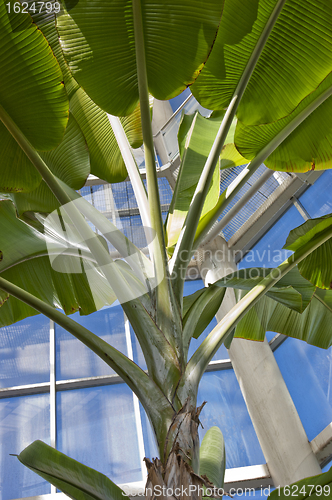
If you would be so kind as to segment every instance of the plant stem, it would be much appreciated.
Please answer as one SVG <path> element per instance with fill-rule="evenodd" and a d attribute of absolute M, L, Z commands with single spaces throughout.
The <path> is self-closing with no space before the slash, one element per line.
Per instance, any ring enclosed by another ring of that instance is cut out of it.
<path fill-rule="evenodd" d="M 156 315 L 157 323 L 167 336 L 168 340 L 175 346 L 181 360 L 182 356 L 181 325 L 178 306 L 173 299 L 173 295 L 169 276 L 168 263 L 165 244 L 165 240 L 156 170 L 152 129 L 150 114 L 148 83 L 145 50 L 144 36 L 141 4 L 141 0 L 133 0 L 134 31 L 135 37 L 137 72 L 140 103 L 143 138 L 145 157 L 145 162 L 151 222 L 152 229 L 156 232 L 156 238 L 154 239 L 153 258 L 156 270 L 156 276 L 158 285 L 157 290 L 157 302 Z"/>
<path fill-rule="evenodd" d="M 173 266 L 171 270 L 174 290 L 177 297 L 182 296 L 185 273 L 191 257 L 191 253 L 197 227 L 199 222 L 199 218 L 210 186 L 214 170 L 215 169 L 225 140 L 246 87 L 273 28 L 286 1 L 287 0 L 279 0 L 271 15 L 247 64 L 235 90 L 232 98 L 224 117 L 198 183 L 191 203 L 188 212 L 187 217 L 175 248 L 174 253 L 172 258 Z"/>
<path fill-rule="evenodd" d="M 244 316 L 258 301 L 265 294 L 286 274 L 311 253 L 332 237 L 332 225 L 330 227 L 318 234 L 314 241 L 309 241 L 288 258 L 276 268 L 271 271 L 269 275 L 262 279 L 262 281 L 246 294 L 225 316 L 211 332 L 198 348 L 189 361 L 187 366 L 185 375 L 181 383 L 181 387 L 179 396 L 185 397 L 180 392 L 187 391 L 197 394 L 198 384 L 209 362 L 222 343 L 224 338 L 233 330 L 236 325 Z"/>
<path fill-rule="evenodd" d="M 148 200 L 146 191 L 137 165 L 132 153 L 130 145 L 119 117 L 107 114 L 107 115 L 117 142 L 122 156 L 127 169 L 128 173 L 139 209 L 140 215 L 142 219 L 142 223 L 145 228 L 150 228 L 151 224 Z"/>
<path fill-rule="evenodd" d="M 155 161 L 154 148 L 150 110 L 146 62 L 144 38 L 141 4 L 141 0 L 133 0 L 134 27 L 136 51 L 137 72 L 141 113 L 141 117 L 143 138 L 148 195 L 151 222 L 152 228 L 156 231 L 157 237 L 154 253 L 154 258 L 157 269 L 158 282 L 162 281 L 166 276 L 167 264 L 165 248 L 162 218 Z"/>

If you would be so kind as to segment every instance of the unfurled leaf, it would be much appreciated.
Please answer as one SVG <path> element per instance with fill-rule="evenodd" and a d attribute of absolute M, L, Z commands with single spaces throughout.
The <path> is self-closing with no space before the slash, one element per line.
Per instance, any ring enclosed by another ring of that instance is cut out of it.
<path fill-rule="evenodd" d="M 29 14 L 14 13 L 14 1 L 10 1 L 11 9 L 10 13 L 5 1 L 0 0 L 0 70 L 2 77 L 0 83 L 1 105 L 36 149 L 41 150 L 50 150 L 57 146 L 62 139 L 68 119 L 68 100 L 62 79 L 62 74 L 58 63 L 46 39 L 33 23 Z"/>
<path fill-rule="evenodd" d="M 0 263 L 0 272 L 2 277 L 31 293 L 51 305 L 62 307 L 68 315 L 79 310 L 81 314 L 90 314 L 106 304 L 112 304 L 116 298 L 107 282 L 90 264 L 91 257 L 82 253 L 82 259 L 68 255 L 66 259 L 71 260 L 71 270 L 79 269 L 78 273 L 73 272 L 68 274 L 56 272 L 51 265 L 47 246 L 51 240 L 46 238 L 45 235 L 18 219 L 11 201 L 0 201 L 0 219 L 1 223 L 0 248 L 3 257 Z M 4 326 L 20 320 L 37 312 L 15 298 L 11 296 L 2 305 L 0 309 L 0 325 Z M 91 289 L 91 281 L 95 273 L 99 281 L 99 287 L 94 280 L 94 290 Z M 54 242 L 61 249 L 62 242 L 60 238 Z M 85 271 L 89 270 L 89 279 L 81 267 L 84 261 Z"/>
<path fill-rule="evenodd" d="M 42 9 L 41 12 L 32 13 L 33 19 L 44 35 L 47 39 L 58 61 L 63 72 L 65 87 L 70 99 L 70 108 L 85 137 L 89 151 L 90 159 L 91 174 L 111 183 L 123 181 L 127 176 L 127 172 L 111 126 L 107 117 L 107 113 L 98 107 L 78 84 L 72 76 L 64 59 L 59 40 L 55 16 L 47 13 L 46 9 Z M 138 104 L 133 113 L 126 117 L 121 118 L 122 122 L 130 144 L 133 148 L 137 148 L 141 146 L 143 140 L 140 119 L 140 107 Z"/>
<path fill-rule="evenodd" d="M 72 95 L 70 101 L 71 110 L 83 132 L 86 139 L 89 150 L 91 166 L 91 173 L 96 176 L 111 183 L 120 182 L 127 178 L 127 171 L 118 145 L 106 112 L 97 106 L 90 98 L 82 88 L 78 88 Z M 121 119 L 124 128 L 132 147 L 139 147 L 142 143 L 142 133 L 140 119 L 140 107 L 138 105 L 132 114 L 127 117 Z"/>
<path fill-rule="evenodd" d="M 231 168 L 249 163 L 249 160 L 243 157 L 235 147 L 234 143 L 229 143 L 224 146 L 220 155 L 219 166 L 220 170 L 224 169 Z"/>
<path fill-rule="evenodd" d="M 257 125 L 248 125 L 239 121 L 237 127 L 235 135 L 235 145 L 242 155 L 251 160 L 265 147 L 280 134 L 283 134 L 290 122 L 299 119 L 303 113 L 311 112 L 307 118 L 297 126 L 293 132 L 283 138 L 281 143 L 264 161 L 265 165 L 274 170 L 297 172 L 305 172 L 311 170 L 324 170 L 332 167 L 332 127 L 329 120 L 332 110 L 332 73 L 327 78 L 288 115 L 270 123 L 264 123 Z M 321 99 L 322 103 L 316 109 L 312 108 L 316 99 Z"/>
<path fill-rule="evenodd" d="M 216 488 L 223 488 L 224 484 L 224 480 L 226 460 L 224 439 L 221 430 L 215 426 L 207 430 L 200 447 L 200 463 L 199 474 L 207 476 L 210 481 L 214 484 Z"/>

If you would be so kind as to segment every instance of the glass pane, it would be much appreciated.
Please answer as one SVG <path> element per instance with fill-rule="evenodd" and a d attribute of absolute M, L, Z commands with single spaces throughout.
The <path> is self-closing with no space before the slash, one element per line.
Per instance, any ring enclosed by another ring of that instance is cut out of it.
<path fill-rule="evenodd" d="M 286 259 L 292 253 L 291 251 L 282 249 L 286 241 L 288 235 L 291 230 L 304 223 L 304 220 L 296 208 L 292 206 L 259 241 L 248 253 L 239 264 L 239 268 L 260 267 L 276 267 Z"/>
<path fill-rule="evenodd" d="M 132 188 L 130 183 L 124 182 L 120 182 L 122 183 L 117 183 L 112 185 L 112 190 L 115 206 L 117 210 L 121 210 L 128 209 L 129 205 L 128 201 L 132 198 L 134 203 L 134 196 Z M 130 187 L 130 194 L 127 190 L 127 186 Z"/>
<path fill-rule="evenodd" d="M 331 460 L 322 468 L 322 472 L 326 472 L 331 468 L 332 464 L 332 460 Z"/>
<path fill-rule="evenodd" d="M 57 352 L 56 371 L 58 380 L 75 379 L 77 378 L 108 375 L 115 372 L 102 360 L 82 343 L 60 326 L 56 325 L 56 348 Z M 79 316 L 78 312 L 71 316 L 76 321 L 120 351 L 127 355 L 126 343 L 124 331 L 124 317 L 122 309 L 120 305 L 105 308 L 88 316 Z"/>
<path fill-rule="evenodd" d="M 204 401 L 208 401 L 201 413 L 200 419 L 204 428 L 199 430 L 201 440 L 206 432 L 211 426 L 218 426 L 222 432 L 225 440 L 226 454 L 226 467 L 231 468 L 262 464 L 266 462 L 262 452 L 237 380 L 233 370 L 223 370 L 218 372 L 211 372 L 205 373 L 200 383 L 198 394 L 198 406 Z"/>
<path fill-rule="evenodd" d="M 138 215 L 134 215 L 130 216 L 124 216 L 117 220 L 117 226 L 126 237 L 139 248 L 143 248 L 147 246 L 147 243 L 145 234 L 144 229 L 142 225 L 141 217 Z"/>
<path fill-rule="evenodd" d="M 288 338 L 275 352 L 275 357 L 300 417 L 308 437 L 310 441 L 326 427 L 332 420 L 332 348 L 325 350 L 310 345 L 305 342 L 292 338 Z"/>
<path fill-rule="evenodd" d="M 0 456 L 0 500 L 6 500 L 45 494 L 50 493 L 51 489 L 49 483 L 20 463 L 18 459 L 8 454 L 18 454 L 26 447 L 35 440 L 39 439 L 49 444 L 50 442 L 50 431 L 49 424 L 50 420 L 49 407 L 49 396 L 45 394 L 40 395 L 26 396 L 3 399 L 0 400 L 0 435 L 1 449 Z"/>
<path fill-rule="evenodd" d="M 160 177 L 159 179 L 158 177 L 158 182 L 160 201 L 161 205 L 165 205 L 170 204 L 173 195 L 172 190 L 166 177 Z"/>
<path fill-rule="evenodd" d="M 141 461 L 139 454 L 136 427 L 134 415 L 133 396 L 131 391 L 124 383 L 119 385 L 90 388 L 58 392 L 57 396 L 58 426 L 58 449 L 73 458 L 103 473 L 119 484 L 142 480 Z"/>
<path fill-rule="evenodd" d="M 151 459 L 156 457 L 160 458 L 160 454 L 157 447 L 156 440 L 151 424 L 143 407 L 140 402 L 140 412 L 142 427 L 143 436 L 144 442 L 145 456 L 151 460 Z"/>
<path fill-rule="evenodd" d="M 309 188 L 300 198 L 300 202 L 309 214 L 311 218 L 316 218 L 328 214 L 332 212 L 332 171 L 328 170 L 322 174 L 320 178 L 316 181 L 314 185 Z"/>
<path fill-rule="evenodd" d="M 93 206 L 102 212 L 106 212 L 107 208 L 105 196 L 105 192 L 104 185 L 98 185 L 94 186 L 91 186 L 91 199 Z"/>
<path fill-rule="evenodd" d="M 223 229 L 222 231 L 224 236 L 227 241 L 243 226 L 247 223 L 248 220 L 282 182 L 288 178 L 288 173 L 278 173 L 278 178 L 271 176 L 265 183 L 239 211 Z M 220 221 L 226 213 L 237 203 L 250 188 L 268 169 L 262 164 L 235 196 L 223 213 L 219 218 Z M 222 172 L 221 183 L 221 190 L 224 190 L 229 184 L 230 179 L 235 176 L 244 167 L 233 167 L 233 168 Z"/>
<path fill-rule="evenodd" d="M 42 315 L 37 315 L 23 320 L 12 325 L 1 328 L 0 343 L 1 369 L 0 372 L 0 388 L 22 385 L 41 383 L 49 381 L 49 348 L 50 320 Z"/>

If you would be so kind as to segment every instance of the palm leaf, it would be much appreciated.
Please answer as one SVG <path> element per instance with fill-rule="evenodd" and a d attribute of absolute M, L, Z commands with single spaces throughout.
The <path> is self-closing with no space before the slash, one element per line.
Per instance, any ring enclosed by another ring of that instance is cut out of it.
<path fill-rule="evenodd" d="M 133 111 L 138 101 L 138 91 L 132 5 L 130 1 L 120 0 L 105 3 L 101 0 L 81 0 L 75 4 L 65 0 L 66 12 L 59 17 L 57 22 L 65 58 L 74 77 L 95 103 L 110 114 L 122 116 Z M 169 99 L 178 94 L 194 81 L 209 53 L 217 31 L 224 2 L 210 0 L 204 4 L 199 0 L 181 0 L 170 5 L 168 1 L 162 0 L 157 3 L 149 0 L 142 0 L 142 8 L 148 81 L 151 94 L 158 99 Z"/>
<path fill-rule="evenodd" d="M 284 5 L 278 19 L 264 48 L 247 87 L 238 110 L 238 118 L 247 124 L 258 124 L 272 122 L 287 115 L 327 77 L 331 70 L 332 54 L 331 22 L 332 6 L 328 0 L 310 0 L 300 3 L 295 0 L 288 0 Z M 274 0 L 249 0 L 244 3 L 240 0 L 226 2 L 217 37 L 210 56 L 197 81 L 192 87 L 193 94 L 203 106 L 209 109 L 223 109 L 228 106 L 243 72 L 278 1 Z"/>
<path fill-rule="evenodd" d="M 90 170 L 89 152 L 87 150 L 85 140 L 82 132 L 71 113 L 69 121 L 63 140 L 57 148 L 50 152 L 41 153 L 41 156 L 55 175 L 73 189 L 78 189 L 82 187 L 88 177 Z M 27 193 L 22 193 L 10 195 L 20 216 L 25 212 L 50 212 L 59 207 L 59 202 L 43 180 L 36 189 Z"/>
<path fill-rule="evenodd" d="M 0 0 L 0 71 L 2 76 L 0 83 L 0 120 L 5 120 L 7 114 L 11 119 L 37 150 L 45 151 L 53 149 L 61 142 L 68 119 L 68 100 L 64 87 L 62 74 L 56 58 L 43 35 L 32 22 L 31 18 L 28 14 L 14 13 L 14 2 L 10 1 L 11 12 L 9 15 L 7 3 Z M 2 167 L 0 173 L 0 190 L 8 192 L 28 191 L 37 187 L 41 180 L 41 176 L 37 173 L 18 146 L 4 125 L 0 122 L 0 145 L 2 153 Z"/>

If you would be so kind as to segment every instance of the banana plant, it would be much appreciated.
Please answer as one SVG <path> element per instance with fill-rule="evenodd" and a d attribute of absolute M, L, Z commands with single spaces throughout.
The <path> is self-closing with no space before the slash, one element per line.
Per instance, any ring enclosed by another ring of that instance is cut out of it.
<path fill-rule="evenodd" d="M 190 259 L 220 215 L 263 161 L 271 169 L 301 172 L 332 167 L 332 125 L 329 120 L 332 100 L 332 6 L 329 0 L 310 0 L 300 3 L 295 0 L 207 0 L 179 0 L 172 4 L 168 0 L 62 1 L 57 12 L 24 13 L 17 2 L 0 0 L 0 138 L 1 156 L 0 189 L 5 199 L 0 202 L 0 325 L 6 325 L 40 312 L 73 334 L 117 372 L 139 398 L 151 422 L 159 449 L 159 458 L 145 458 L 148 472 L 146 498 L 155 498 L 154 488 L 163 488 L 162 498 L 175 498 L 177 489 L 190 488 L 191 498 L 200 499 L 211 488 L 222 489 L 225 464 L 224 444 L 220 431 L 211 428 L 200 449 L 198 437 L 199 416 L 202 409 L 196 407 L 198 385 L 206 367 L 221 344 L 235 335 L 261 339 L 268 327 L 292 336 L 295 330 L 288 328 L 288 320 L 296 324 L 296 337 L 325 348 L 332 344 L 331 319 L 331 216 L 310 221 L 291 233 L 287 245 L 294 253 L 277 268 L 255 274 L 230 276 L 188 297 L 183 297 L 184 279 Z M 160 206 L 151 123 L 150 96 L 163 100 L 173 98 L 189 86 L 199 103 L 214 112 L 208 120 L 198 115 L 183 118 L 179 133 L 180 169 L 168 216 L 164 227 Z M 19 460 L 74 499 L 121 498 L 124 493 L 110 479 L 37 441 L 20 453 Z M 90 172 L 109 182 L 118 182 L 130 175 L 146 234 L 149 258 L 77 192 Z M 148 372 L 69 317 L 74 310 L 87 315 L 118 298 L 141 345 Z M 188 349 L 192 336 L 198 337 L 217 312 L 228 286 L 238 290 L 238 303 L 211 332 L 188 361 Z M 219 194 L 219 170 L 248 163 L 231 188 Z M 129 139 L 132 145 L 144 144 L 147 190 L 130 151 Z M 112 244 L 124 260 L 112 260 L 108 244 Z M 316 323 L 315 331 L 306 325 Z"/>

